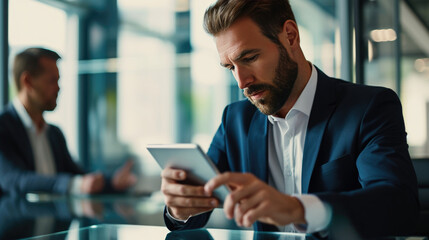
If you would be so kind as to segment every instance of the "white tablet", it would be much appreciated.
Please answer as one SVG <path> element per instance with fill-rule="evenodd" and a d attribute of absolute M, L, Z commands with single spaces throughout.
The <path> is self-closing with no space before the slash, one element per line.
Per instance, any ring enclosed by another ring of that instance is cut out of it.
<path fill-rule="evenodd" d="M 218 169 L 209 157 L 202 150 L 197 144 L 152 144 L 147 146 L 147 149 L 162 168 L 170 167 L 185 170 L 187 173 L 187 179 L 184 184 L 197 185 L 203 185 L 219 173 Z M 223 185 L 214 190 L 214 195 L 222 204 L 229 192 L 228 188 L 224 185 Z"/>

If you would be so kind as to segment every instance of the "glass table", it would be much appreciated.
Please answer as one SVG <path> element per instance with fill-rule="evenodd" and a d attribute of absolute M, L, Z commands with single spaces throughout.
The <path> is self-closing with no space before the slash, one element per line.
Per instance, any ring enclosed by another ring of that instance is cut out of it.
<path fill-rule="evenodd" d="M 164 225 L 163 216 L 164 202 L 161 193 L 153 193 L 149 195 L 125 195 L 73 196 L 61 196 L 38 194 L 30 194 L 25 197 L 16 197 L 0 196 L 0 239 L 42 239 L 93 240 L 97 239 L 106 240 L 137 239 L 141 240 L 150 239 L 186 240 L 190 239 L 203 240 L 207 239 L 214 240 L 291 240 L 318 239 L 311 235 L 291 233 L 261 232 L 256 232 L 249 228 L 242 228 L 237 226 L 234 221 L 226 218 L 222 209 L 215 209 L 205 229 L 170 232 Z M 351 236 L 351 231 L 341 228 L 343 234 L 339 239 L 355 240 L 360 238 Z M 412 238 L 382 238 L 384 239 L 407 240 L 428 240 L 428 237 L 416 237 Z"/>
<path fill-rule="evenodd" d="M 144 240 L 148 239 L 153 240 L 316 240 L 316 237 L 309 235 L 297 233 L 260 232 L 244 230 L 214 229 L 210 228 L 170 232 L 166 227 L 156 226 L 127 225 L 113 224 L 103 224 L 83 228 L 75 229 L 47 235 L 28 238 L 25 239 L 40 240 L 126 240 Z M 378 239 L 391 240 L 428 240 L 427 237 L 393 237 L 389 238 L 380 238 Z M 346 239 L 350 238 L 342 238 Z"/>
<path fill-rule="evenodd" d="M 249 230 L 237 230 L 215 229 L 201 229 L 180 231 L 170 232 L 166 227 L 156 226 L 119 225 L 109 224 L 102 224 L 78 229 L 74 229 L 58 233 L 29 238 L 25 239 L 50 240 L 79 240 L 83 239 L 88 240 L 96 240 L 100 239 L 107 240 L 143 240 L 147 239 L 156 240 L 160 239 L 165 240 L 186 240 L 190 239 L 201 240 L 251 240 L 259 239 L 264 240 L 279 239 L 290 240 L 315 239 L 310 236 L 306 236 L 305 234 L 285 233 L 274 233 L 256 232 Z"/>

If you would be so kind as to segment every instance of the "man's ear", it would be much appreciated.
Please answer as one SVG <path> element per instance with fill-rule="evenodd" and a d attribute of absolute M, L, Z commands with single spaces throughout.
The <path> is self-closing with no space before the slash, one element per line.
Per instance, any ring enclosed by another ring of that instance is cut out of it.
<path fill-rule="evenodd" d="M 282 34 L 283 32 L 286 39 L 285 39 L 292 48 L 298 46 L 299 46 L 300 40 L 299 34 L 298 27 L 295 21 L 292 20 L 288 20 L 284 22 L 283 27 Z"/>
<path fill-rule="evenodd" d="M 20 79 L 20 83 L 21 89 L 27 88 L 26 89 L 33 87 L 32 86 L 32 78 L 31 74 L 27 71 L 25 71 L 21 74 Z"/>

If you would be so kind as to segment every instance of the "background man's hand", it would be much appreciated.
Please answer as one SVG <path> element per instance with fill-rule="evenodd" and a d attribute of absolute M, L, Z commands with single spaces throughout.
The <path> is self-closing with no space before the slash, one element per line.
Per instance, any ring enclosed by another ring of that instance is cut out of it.
<path fill-rule="evenodd" d="M 256 220 L 263 222 L 279 226 L 283 226 L 292 223 L 298 224 L 305 223 L 304 209 L 300 201 L 296 198 L 282 193 L 268 185 L 251 174 L 235 173 L 228 172 L 219 175 L 210 180 L 205 186 L 205 191 L 211 193 L 218 187 L 225 184 L 229 186 L 232 190 L 225 200 L 224 205 L 224 212 L 229 219 L 235 218 L 236 223 L 240 226 L 250 227 Z"/>
<path fill-rule="evenodd" d="M 161 190 L 165 197 L 165 203 L 168 208 L 169 212 L 173 217 L 181 220 L 185 220 L 194 215 L 211 210 L 219 205 L 219 201 L 210 194 L 205 193 L 203 186 L 196 186 L 186 185 L 180 182 L 186 179 L 186 172 L 178 169 L 167 168 L 162 171 L 161 175 L 162 179 Z"/>
<path fill-rule="evenodd" d="M 132 168 L 134 164 L 133 160 L 128 160 L 121 168 L 116 171 L 112 179 L 112 185 L 115 190 L 122 191 L 127 189 L 137 183 L 137 179 L 136 175 L 132 173 Z"/>
<path fill-rule="evenodd" d="M 82 176 L 82 179 L 81 192 L 87 194 L 91 194 L 98 193 L 102 191 L 104 187 L 104 178 L 102 174 L 100 173 L 90 173 L 92 174 L 87 174 Z"/>

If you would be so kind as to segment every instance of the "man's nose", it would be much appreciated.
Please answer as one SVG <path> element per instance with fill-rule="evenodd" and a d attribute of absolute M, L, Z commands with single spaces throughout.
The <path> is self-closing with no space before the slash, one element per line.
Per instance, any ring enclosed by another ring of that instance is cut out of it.
<path fill-rule="evenodd" d="M 249 69 L 245 67 L 240 67 L 236 66 L 235 68 L 234 75 L 240 89 L 243 89 L 249 86 L 253 81 L 253 76 L 250 70 L 251 69 Z"/>

